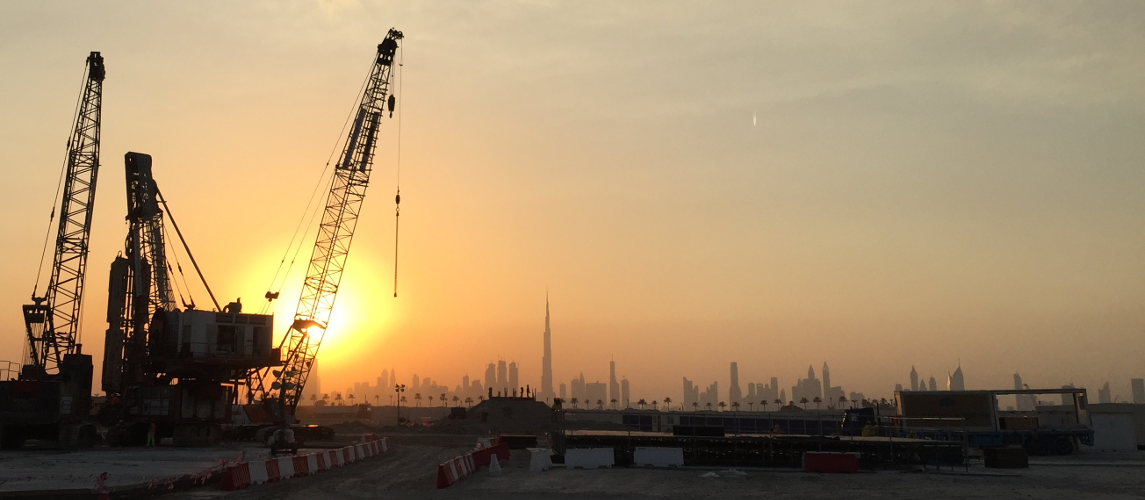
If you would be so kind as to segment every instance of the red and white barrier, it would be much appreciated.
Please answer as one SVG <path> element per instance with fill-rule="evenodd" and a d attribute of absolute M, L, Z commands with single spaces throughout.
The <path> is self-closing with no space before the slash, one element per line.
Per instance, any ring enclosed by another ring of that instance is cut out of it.
<path fill-rule="evenodd" d="M 488 466 L 494 456 L 499 460 L 509 460 L 510 452 L 507 443 L 501 443 L 498 437 L 493 438 L 480 438 L 473 452 L 462 455 L 443 463 L 439 464 L 437 480 L 437 489 L 445 488 L 464 477 L 475 473 L 480 466 Z M 383 451 L 385 448 L 385 441 L 381 443 Z"/>
<path fill-rule="evenodd" d="M 238 463 L 228 466 L 224 472 L 222 489 L 228 491 L 241 489 L 253 484 L 259 484 L 297 477 L 303 477 L 380 454 L 388 449 L 386 438 L 373 438 L 373 440 L 333 450 L 325 450 L 307 454 L 264 459 Z"/>

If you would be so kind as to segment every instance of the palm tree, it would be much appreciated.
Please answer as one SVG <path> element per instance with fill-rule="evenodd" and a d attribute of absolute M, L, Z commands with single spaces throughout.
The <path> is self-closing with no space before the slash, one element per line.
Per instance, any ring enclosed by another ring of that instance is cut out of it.
<path fill-rule="evenodd" d="M 337 404 L 340 406 L 343 404 L 341 403 L 343 399 L 341 393 L 335 393 L 334 400 L 339 403 Z"/>
<path fill-rule="evenodd" d="M 816 396 L 812 401 L 816 403 L 817 407 L 817 410 L 821 409 L 820 408 L 820 404 L 821 404 L 823 400 L 818 396 Z"/>
<path fill-rule="evenodd" d="M 380 406 L 380 395 L 375 395 L 376 406 Z"/>
<path fill-rule="evenodd" d="M 711 402 L 707 402 L 706 405 L 708 411 L 711 411 L 712 407 L 712 403 Z"/>
<path fill-rule="evenodd" d="M 599 400 L 598 398 L 597 402 L 598 406 L 598 410 L 602 410 L 603 408 L 603 400 Z"/>
<path fill-rule="evenodd" d="M 652 406 L 654 411 L 658 411 L 658 400 L 653 400 L 651 403 Z"/>
<path fill-rule="evenodd" d="M 460 400 L 459 396 L 454 395 L 452 399 L 454 405 L 459 407 L 460 405 L 458 404 Z"/>
<path fill-rule="evenodd" d="M 432 406 L 432 402 L 434 399 L 435 398 L 431 395 L 430 395 L 426 397 L 428 397 L 429 402 L 428 406 Z"/>
<path fill-rule="evenodd" d="M 441 395 L 440 393 L 440 400 L 443 407 L 444 407 L 447 401 L 445 392 L 444 394 L 443 392 Z"/>
<path fill-rule="evenodd" d="M 754 411 L 754 402 L 749 402 L 749 411 L 752 412 Z"/>
<path fill-rule="evenodd" d="M 783 400 L 777 398 L 773 402 L 777 404 L 777 411 L 782 409 L 782 408 L 784 404 Z"/>
<path fill-rule="evenodd" d="M 858 400 L 857 399 L 853 399 L 851 400 L 850 400 L 852 404 L 852 408 L 853 410 L 855 406 L 858 402 Z"/>
<path fill-rule="evenodd" d="M 725 402 L 721 401 L 718 404 L 720 411 L 725 411 L 725 409 L 727 405 Z"/>
<path fill-rule="evenodd" d="M 761 400 L 760 403 L 764 412 L 766 412 L 767 404 L 768 406 L 768 401 L 766 400 Z"/>
<path fill-rule="evenodd" d="M 694 411 L 698 411 L 699 402 L 694 402 L 692 403 L 694 410 Z"/>
<path fill-rule="evenodd" d="M 400 397 L 399 402 L 402 403 L 408 403 L 407 397 L 403 395 L 403 396 Z"/>
<path fill-rule="evenodd" d="M 316 403 L 317 398 L 317 394 L 311 394 L 310 397 L 311 402 L 312 400 L 312 404 Z"/>
<path fill-rule="evenodd" d="M 741 403 L 737 402 L 733 402 L 732 405 L 733 411 L 738 411 L 741 407 Z"/>
<path fill-rule="evenodd" d="M 804 405 L 804 409 L 806 410 L 806 404 L 810 402 L 806 397 L 804 397 L 800 399 L 799 403 Z"/>
<path fill-rule="evenodd" d="M 671 407 L 670 405 L 672 401 L 670 397 L 665 397 L 664 400 L 664 402 L 666 406 L 668 411 L 671 411 Z"/>
<path fill-rule="evenodd" d="M 647 404 L 645 400 L 643 399 L 639 399 L 637 403 L 641 410 L 645 408 L 643 407 Z"/>
<path fill-rule="evenodd" d="M 571 399 L 571 403 L 572 403 L 574 407 L 574 411 L 576 408 L 577 410 L 578 398 L 574 397 L 572 398 Z"/>
<path fill-rule="evenodd" d="M 465 400 L 466 405 L 471 408 L 472 406 L 473 399 L 470 397 L 466 397 Z"/>
<path fill-rule="evenodd" d="M 328 401 L 329 399 L 329 395 L 328 393 L 324 393 L 321 398 L 324 401 Z"/>
<path fill-rule="evenodd" d="M 422 399 L 422 395 L 419 393 L 415 393 L 414 400 L 415 398 L 416 406 L 420 408 L 420 403 Z"/>
<path fill-rule="evenodd" d="M 845 396 L 839 396 L 838 400 L 840 409 L 843 409 L 847 400 Z"/>
<path fill-rule="evenodd" d="M 351 405 L 353 405 L 353 401 L 355 398 L 355 397 L 352 393 L 348 395 L 348 399 L 350 400 Z"/>
<path fill-rule="evenodd" d="M 616 408 L 618 400 L 616 398 L 612 398 L 610 401 L 611 406 L 613 410 L 614 410 L 618 409 Z"/>

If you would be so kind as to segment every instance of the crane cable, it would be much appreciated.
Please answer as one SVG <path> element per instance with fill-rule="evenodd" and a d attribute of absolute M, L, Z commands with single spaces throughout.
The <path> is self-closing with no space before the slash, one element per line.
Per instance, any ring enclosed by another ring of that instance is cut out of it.
<path fill-rule="evenodd" d="M 320 188 L 327 184 L 327 174 L 331 162 L 338 150 L 351 119 L 355 114 L 363 94 L 372 74 L 373 62 L 370 70 L 367 74 L 355 99 L 355 104 L 347 115 L 341 130 L 336 138 L 324 167 L 313 189 L 307 204 L 300 217 L 290 241 L 287 246 L 265 295 L 266 301 L 261 309 L 261 313 L 265 314 L 269 311 L 272 301 L 277 299 L 300 252 L 306 236 L 309 232 L 314 220 L 323 207 L 319 207 L 314 204 Z M 295 248 L 285 272 L 282 271 L 286 256 L 291 254 L 291 248 Z"/>
<path fill-rule="evenodd" d="M 398 126 L 397 141 L 396 184 L 397 192 L 395 198 L 395 233 L 394 298 L 397 298 L 398 255 L 399 230 L 400 218 L 400 190 L 401 128 L 403 109 L 401 102 L 404 92 L 404 87 L 402 83 L 402 77 L 404 74 L 404 43 L 399 48 L 399 62 L 397 94 L 398 94 Z"/>

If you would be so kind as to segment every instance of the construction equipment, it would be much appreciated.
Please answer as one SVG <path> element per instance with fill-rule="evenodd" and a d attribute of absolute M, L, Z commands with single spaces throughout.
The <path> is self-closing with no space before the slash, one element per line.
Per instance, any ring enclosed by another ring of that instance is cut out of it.
<path fill-rule="evenodd" d="M 215 307 L 213 311 L 196 310 L 193 298 L 179 310 L 173 299 L 173 285 L 177 285 L 168 260 L 164 215 L 171 223 L 197 271 L 198 266 L 152 176 L 152 160 L 149 155 L 129 152 L 125 156 L 129 229 L 124 252 L 111 263 L 102 386 L 110 399 L 100 412 L 101 422 L 110 427 L 109 440 L 119 445 L 142 445 L 153 425 L 156 438 L 172 437 L 175 445 L 210 445 L 220 438 L 223 425 L 231 420 L 231 411 L 239 393 L 238 387 L 255 371 L 280 364 L 278 350 L 272 348 L 273 315 L 243 314 L 239 301 L 220 308 L 204 278 L 203 283 Z M 175 268 L 182 275 L 177 261 Z"/>
<path fill-rule="evenodd" d="M 293 424 L 295 411 L 329 322 L 372 169 L 379 125 L 387 105 L 392 116 L 396 98 L 389 92 L 392 81 L 394 58 L 404 34 L 391 28 L 384 41 L 378 45 L 374 63 L 358 104 L 354 120 L 335 170 L 294 319 L 279 348 L 285 352 L 282 369 L 266 369 L 256 374 L 249 382 L 251 390 L 250 399 L 259 401 L 279 426 Z M 268 292 L 268 298 L 277 295 Z"/>
<path fill-rule="evenodd" d="M 102 84 L 105 77 L 104 60 L 99 52 L 91 52 L 86 61 L 84 84 L 68 145 L 66 169 L 62 177 L 62 194 L 50 279 L 42 297 L 32 292 L 32 304 L 24 305 L 23 310 L 27 339 L 25 358 L 17 380 L 0 381 L 0 447 L 9 449 L 21 447 L 26 439 L 57 440 L 63 446 L 88 445 L 96 441 L 95 427 L 88 417 L 91 405 L 92 358 L 82 353 L 79 330 L 91 225 L 99 166 Z"/>

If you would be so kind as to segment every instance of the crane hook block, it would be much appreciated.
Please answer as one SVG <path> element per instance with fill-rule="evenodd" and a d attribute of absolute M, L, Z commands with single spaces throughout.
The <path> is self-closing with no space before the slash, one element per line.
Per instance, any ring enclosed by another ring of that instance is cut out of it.
<path fill-rule="evenodd" d="M 389 116 L 392 118 L 395 107 L 396 101 L 395 96 L 391 94 L 389 97 L 387 102 L 389 111 Z"/>
<path fill-rule="evenodd" d="M 400 200 L 401 201 L 400 197 L 400 193 L 395 196 L 395 204 L 401 205 L 400 204 Z"/>

